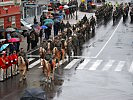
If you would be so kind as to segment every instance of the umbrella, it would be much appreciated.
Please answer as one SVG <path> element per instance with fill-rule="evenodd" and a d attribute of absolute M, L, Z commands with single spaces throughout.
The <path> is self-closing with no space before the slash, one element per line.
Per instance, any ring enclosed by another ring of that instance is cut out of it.
<path fill-rule="evenodd" d="M 64 7 L 63 6 L 59 6 L 59 8 L 61 11 Z"/>
<path fill-rule="evenodd" d="M 0 51 L 1 51 L 7 48 L 9 44 L 4 44 L 0 47 Z"/>
<path fill-rule="evenodd" d="M 52 22 L 53 24 L 53 20 L 51 19 L 45 19 L 44 22 Z"/>
<path fill-rule="evenodd" d="M 6 39 L 0 39 L 0 42 L 6 41 Z"/>
<path fill-rule="evenodd" d="M 68 5 L 64 5 L 64 8 L 67 9 L 70 7 Z"/>
<path fill-rule="evenodd" d="M 47 100 L 47 98 L 45 94 L 45 91 L 41 90 L 43 89 L 37 88 L 32 88 L 30 89 L 25 89 L 23 94 L 21 98 L 19 99 L 22 100 Z"/>
<path fill-rule="evenodd" d="M 12 32 L 16 30 L 13 28 L 7 28 L 6 31 L 8 32 Z"/>
<path fill-rule="evenodd" d="M 11 39 L 7 41 L 9 42 L 20 42 L 20 39 L 18 38 L 11 38 Z"/>
<path fill-rule="evenodd" d="M 16 30 L 16 32 L 21 33 L 24 31 L 22 30 Z"/>
<path fill-rule="evenodd" d="M 54 23 L 55 22 L 51 23 L 53 22 L 45 22 L 44 25 L 53 25 Z"/>
<path fill-rule="evenodd" d="M 60 20 L 56 18 L 54 21 L 56 23 L 60 22 Z"/>
<path fill-rule="evenodd" d="M 40 27 L 43 29 L 47 29 L 48 27 L 44 25 Z"/>

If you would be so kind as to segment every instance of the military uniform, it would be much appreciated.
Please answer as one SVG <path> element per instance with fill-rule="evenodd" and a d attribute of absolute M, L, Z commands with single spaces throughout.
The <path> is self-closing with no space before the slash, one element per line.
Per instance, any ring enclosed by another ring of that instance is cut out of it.
<path fill-rule="evenodd" d="M 77 37 L 78 36 L 73 36 L 72 41 L 73 48 L 74 52 L 74 56 L 77 56 L 78 52 L 79 41 Z"/>

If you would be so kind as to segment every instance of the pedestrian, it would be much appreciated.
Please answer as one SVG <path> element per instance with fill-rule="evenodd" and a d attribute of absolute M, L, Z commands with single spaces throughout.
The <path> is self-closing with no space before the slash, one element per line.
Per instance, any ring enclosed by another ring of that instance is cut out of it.
<path fill-rule="evenodd" d="M 34 20 L 34 24 L 37 24 L 37 19 L 35 15 Z"/>
<path fill-rule="evenodd" d="M 34 30 L 35 38 L 35 47 L 37 47 L 37 44 L 39 40 L 39 37 L 38 32 L 37 34 Z"/>
<path fill-rule="evenodd" d="M 52 27 L 50 26 L 49 25 L 47 29 L 45 29 L 45 36 L 46 40 L 48 40 L 51 34 L 51 31 Z"/>
<path fill-rule="evenodd" d="M 31 33 L 27 32 L 27 51 L 31 50 L 30 49 L 31 41 L 30 34 Z"/>
<path fill-rule="evenodd" d="M 31 45 L 31 49 L 33 49 L 35 46 L 35 35 L 34 31 L 31 31 L 30 34 Z"/>
<path fill-rule="evenodd" d="M 16 43 L 10 43 L 9 48 L 10 53 L 14 53 L 12 52 L 17 50 L 15 49 L 17 48 L 15 44 Z"/>
<path fill-rule="evenodd" d="M 63 21 L 61 21 L 60 25 L 60 29 L 62 33 L 63 32 L 65 27 L 65 25 Z"/>
<path fill-rule="evenodd" d="M 44 29 L 41 29 L 39 34 L 40 40 L 40 45 L 42 42 L 42 38 L 44 33 Z"/>
<path fill-rule="evenodd" d="M 68 20 L 65 26 L 66 28 L 70 28 L 71 26 Z"/>
<path fill-rule="evenodd" d="M 47 19 L 46 14 L 45 15 L 44 11 L 40 17 L 40 21 L 42 27 L 43 24 L 45 19 Z"/>
<path fill-rule="evenodd" d="M 60 22 L 55 22 L 53 26 L 54 26 L 54 36 L 58 35 L 58 32 L 60 28 Z"/>
<path fill-rule="evenodd" d="M 69 9 L 65 9 L 66 20 L 68 20 L 68 15 L 70 14 Z"/>

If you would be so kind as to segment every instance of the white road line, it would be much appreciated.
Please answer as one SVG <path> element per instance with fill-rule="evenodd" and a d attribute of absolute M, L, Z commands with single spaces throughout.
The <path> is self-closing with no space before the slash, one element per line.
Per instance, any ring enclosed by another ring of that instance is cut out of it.
<path fill-rule="evenodd" d="M 129 69 L 129 72 L 133 72 L 133 61 Z"/>
<path fill-rule="evenodd" d="M 98 60 L 88 69 L 91 70 L 96 70 L 98 66 L 102 63 L 103 60 Z"/>
<path fill-rule="evenodd" d="M 61 59 L 60 64 L 61 66 L 63 64 Z M 64 64 L 67 60 L 68 59 L 64 59 Z M 37 68 L 42 68 L 44 66 L 40 66 Z M 57 64 L 56 63 L 56 65 L 57 65 Z"/>
<path fill-rule="evenodd" d="M 40 63 L 40 59 L 39 59 L 33 63 L 29 65 L 29 68 L 33 68 L 35 66 Z"/>
<path fill-rule="evenodd" d="M 115 70 L 116 71 L 121 71 L 125 64 L 125 61 L 120 61 L 117 66 Z"/>
<path fill-rule="evenodd" d="M 36 58 L 29 58 L 28 61 L 30 62 Z"/>
<path fill-rule="evenodd" d="M 33 51 L 26 53 L 29 54 L 39 49 L 39 48 L 34 49 L 36 50 L 31 50 Z"/>
<path fill-rule="evenodd" d="M 119 26 L 122 20 L 122 17 L 119 23 L 114 31 L 108 40 L 102 48 L 94 58 L 97 58 L 104 49 L 109 42 L 111 40 Z"/>
<path fill-rule="evenodd" d="M 111 66 L 112 66 L 115 61 L 116 60 L 109 60 L 109 61 L 102 70 L 104 71 L 109 70 Z"/>
<path fill-rule="evenodd" d="M 74 59 L 63 69 L 70 69 L 81 59 Z"/>
<path fill-rule="evenodd" d="M 40 55 L 26 55 L 29 57 L 40 57 Z"/>
<path fill-rule="evenodd" d="M 83 69 L 90 61 L 90 59 L 85 59 L 79 66 L 77 69 Z"/>

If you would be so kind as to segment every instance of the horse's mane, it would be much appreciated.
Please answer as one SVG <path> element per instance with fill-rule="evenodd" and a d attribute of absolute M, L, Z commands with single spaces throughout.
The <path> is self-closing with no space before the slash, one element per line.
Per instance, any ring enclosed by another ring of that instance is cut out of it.
<path fill-rule="evenodd" d="M 45 59 L 41 60 L 43 61 L 43 67 L 47 68 L 48 70 L 48 62 L 47 64 Z"/>
<path fill-rule="evenodd" d="M 25 62 L 22 56 L 19 56 L 18 59 L 18 65 L 23 64 L 25 64 Z M 22 64 L 21 61 L 20 60 L 22 60 Z"/>
<path fill-rule="evenodd" d="M 54 47 L 53 49 L 53 53 L 56 53 L 58 49 L 56 48 L 58 47 Z"/>

